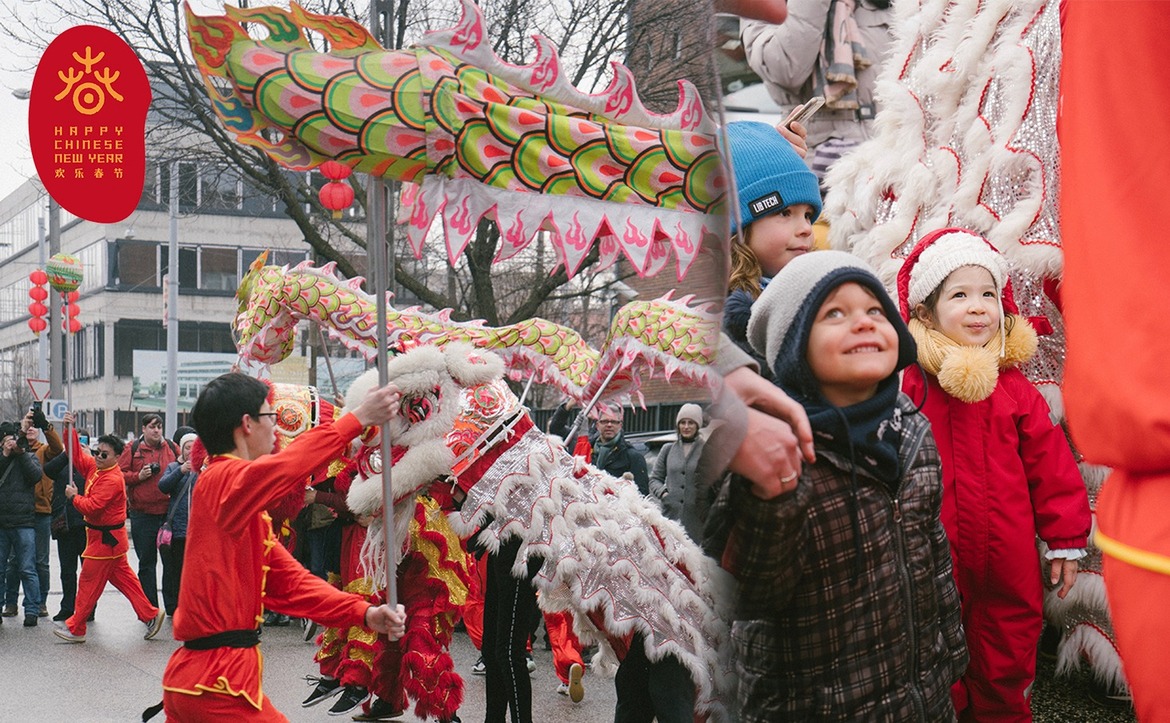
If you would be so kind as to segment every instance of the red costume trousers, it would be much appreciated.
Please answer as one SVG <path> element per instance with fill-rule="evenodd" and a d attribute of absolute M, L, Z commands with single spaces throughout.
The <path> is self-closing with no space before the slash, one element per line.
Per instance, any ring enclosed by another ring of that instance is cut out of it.
<path fill-rule="evenodd" d="M 108 581 L 129 600 L 139 620 L 144 621 L 151 621 L 158 615 L 159 609 L 150 603 L 146 597 L 137 576 L 127 562 L 126 554 L 111 558 L 86 558 L 81 568 L 75 604 L 75 612 L 65 623 L 74 635 L 86 635 L 86 620 L 93 611 Z"/>
<path fill-rule="evenodd" d="M 288 719 L 275 708 L 267 696 L 263 698 L 262 708 L 258 710 L 242 696 L 220 695 L 192 695 L 169 691 L 164 691 L 164 710 L 167 721 L 249 721 L 259 723 L 287 723 Z"/>
<path fill-rule="evenodd" d="M 474 559 L 473 582 L 463 612 L 464 624 L 470 639 L 476 649 L 481 651 L 484 625 L 484 593 L 486 586 L 486 556 L 479 559 Z"/>
<path fill-rule="evenodd" d="M 569 669 L 574 664 L 580 664 L 584 669 L 584 663 L 581 652 L 581 645 L 572 628 L 572 618 L 568 612 L 548 613 L 543 614 L 552 649 L 553 660 L 556 674 L 562 683 L 569 684 Z"/>

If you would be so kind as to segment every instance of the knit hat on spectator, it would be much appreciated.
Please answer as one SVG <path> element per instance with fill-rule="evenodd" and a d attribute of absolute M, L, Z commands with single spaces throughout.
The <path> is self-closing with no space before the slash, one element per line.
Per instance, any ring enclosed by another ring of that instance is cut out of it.
<path fill-rule="evenodd" d="M 984 400 L 994 391 L 1000 370 L 1018 366 L 1034 356 L 1038 344 L 1036 332 L 1027 318 L 1021 317 L 1013 296 L 1007 261 L 986 238 L 964 229 L 946 228 L 926 233 L 906 258 L 896 278 L 900 310 L 918 344 L 919 363 L 925 371 L 935 376 L 943 390 L 962 401 L 972 403 Z M 1001 309 L 1000 327 L 996 336 L 981 347 L 962 346 L 935 328 L 929 328 L 914 312 L 954 271 L 967 266 L 983 268 L 990 274 L 997 290 Z"/>
<path fill-rule="evenodd" d="M 946 228 L 925 234 L 905 260 L 897 278 L 899 302 L 902 318 L 908 321 L 916 308 L 956 270 L 965 266 L 975 266 L 986 269 L 991 275 L 1008 313 L 1019 313 L 1009 291 L 1004 292 L 1010 286 L 1007 261 L 987 239 L 964 229 Z"/>
<path fill-rule="evenodd" d="M 180 446 L 182 445 L 182 441 L 187 434 L 195 434 L 196 430 L 192 427 L 188 426 L 180 426 L 174 433 L 171 440 Z"/>
<path fill-rule="evenodd" d="M 771 125 L 759 122 L 742 121 L 729 123 L 725 126 L 738 203 L 740 225 L 733 228 L 738 233 L 757 220 L 799 202 L 812 206 L 815 220 L 822 210 L 822 201 L 817 178 L 800 157 L 789 142 Z"/>
<path fill-rule="evenodd" d="M 896 372 L 912 364 L 916 361 L 916 349 L 914 341 L 898 314 L 897 308 L 870 266 L 857 256 L 842 251 L 826 250 L 799 256 L 788 263 L 768 286 L 753 306 L 748 328 L 748 341 L 770 364 L 778 384 L 791 394 L 807 399 L 820 398 L 820 387 L 807 360 L 808 341 L 812 325 L 820 306 L 833 290 L 845 283 L 854 282 L 869 290 L 881 304 L 898 337 L 899 348 Z"/>
<path fill-rule="evenodd" d="M 180 448 L 181 448 L 189 442 L 194 442 L 198 439 L 197 435 L 193 432 L 189 432 L 181 437 L 178 443 Z"/>
<path fill-rule="evenodd" d="M 679 410 L 676 416 L 676 427 L 681 421 L 686 420 L 692 421 L 701 428 L 703 416 L 702 408 L 698 404 L 690 403 L 685 403 Z"/>

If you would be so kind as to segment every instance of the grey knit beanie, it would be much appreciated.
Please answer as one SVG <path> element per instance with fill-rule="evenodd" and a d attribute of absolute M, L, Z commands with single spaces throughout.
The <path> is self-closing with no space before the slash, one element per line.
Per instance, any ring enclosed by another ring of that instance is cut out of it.
<path fill-rule="evenodd" d="M 817 311 L 832 290 L 847 282 L 855 282 L 870 290 L 881 303 L 887 317 L 894 326 L 899 340 L 898 370 L 905 368 L 916 361 L 916 346 L 893 301 L 868 264 L 858 257 L 842 251 L 826 250 L 801 255 L 789 262 L 774 278 L 753 305 L 747 331 L 749 343 L 766 358 L 780 386 L 804 394 L 815 394 L 818 387 L 805 358 L 809 333 Z"/>
<path fill-rule="evenodd" d="M 694 422 L 701 427 L 703 422 L 703 413 L 702 409 L 698 404 L 692 403 L 686 403 L 681 406 L 676 416 L 676 428 L 678 423 L 686 419 Z"/>

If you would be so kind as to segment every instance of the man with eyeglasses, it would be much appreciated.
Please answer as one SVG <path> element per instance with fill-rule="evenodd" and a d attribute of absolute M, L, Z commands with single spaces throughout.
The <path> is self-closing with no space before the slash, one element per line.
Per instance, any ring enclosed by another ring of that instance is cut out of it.
<path fill-rule="evenodd" d="M 622 434 L 623 414 L 621 407 L 604 406 L 600 410 L 597 422 L 598 438 L 593 450 L 593 465 L 614 477 L 620 478 L 628 474 L 643 495 L 649 494 L 649 478 L 645 458 L 625 440 Z"/>
<path fill-rule="evenodd" d="M 191 500 L 180 602 L 174 618 L 174 635 L 184 645 L 173 654 L 163 675 L 163 704 L 168 721 L 244 720 L 263 721 L 286 720 L 262 692 L 259 626 L 266 610 L 309 619 L 333 629 L 363 625 L 396 641 L 404 633 L 405 617 L 401 606 L 371 605 L 362 596 L 339 591 L 298 563 L 273 534 L 272 519 L 265 510 L 294 491 L 303 489 L 307 475 L 326 469 L 366 427 L 385 423 L 398 413 L 399 392 L 392 384 L 373 390 L 349 412 L 337 420 L 306 431 L 274 455 L 276 424 L 268 385 L 241 373 L 228 373 L 210 381 L 201 392 L 189 418 L 209 456 Z M 154 707 L 144 713 L 143 721 L 158 711 Z"/>
<path fill-rule="evenodd" d="M 153 605 L 158 605 L 158 581 L 157 572 L 159 556 L 157 545 L 158 532 L 166 517 L 170 497 L 161 492 L 158 485 L 162 470 L 178 459 L 178 451 L 175 445 L 163 436 L 163 421 L 160 415 L 151 412 L 143 417 L 140 438 L 122 450 L 117 463 L 123 474 L 129 502 L 130 533 L 139 563 L 137 574 L 143 590 Z M 164 591 L 164 610 L 172 616 L 178 602 L 171 589 Z M 167 576 L 168 558 L 163 556 L 163 577 Z"/>
<path fill-rule="evenodd" d="M 88 620 L 108 581 L 129 600 L 137 617 L 145 626 L 144 640 L 154 639 L 163 626 L 166 613 L 149 601 L 127 560 L 129 542 L 126 531 L 126 494 L 122 473 L 118 465 L 119 454 L 123 452 L 123 441 L 113 435 L 103 435 L 97 439 L 97 451 L 92 454 L 80 444 L 71 413 L 67 413 L 63 420 L 68 432 L 66 444 L 72 445 L 73 466 L 86 477 L 85 494 L 80 494 L 71 479 L 65 488 L 66 502 L 84 515 L 87 537 L 73 614 L 54 629 L 54 635 L 69 643 L 85 643 Z"/>

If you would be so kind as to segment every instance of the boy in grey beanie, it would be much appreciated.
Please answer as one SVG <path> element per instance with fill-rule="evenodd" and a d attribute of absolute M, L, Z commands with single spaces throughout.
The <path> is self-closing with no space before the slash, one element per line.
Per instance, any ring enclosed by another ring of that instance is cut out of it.
<path fill-rule="evenodd" d="M 898 390 L 898 371 L 915 361 L 915 346 L 894 304 L 868 265 L 848 253 L 829 251 L 798 257 L 785 266 L 755 304 L 748 327 L 749 340 L 771 367 L 777 384 L 805 408 L 813 428 L 817 459 L 800 475 L 771 488 L 740 479 L 731 484 L 732 508 L 737 514 L 724 560 L 741 581 L 737 618 L 733 626 L 741 721 L 818 720 L 942 721 L 955 719 L 949 690 L 967 663 L 947 540 L 940 521 L 941 489 L 937 452 L 926 421 Z"/>

